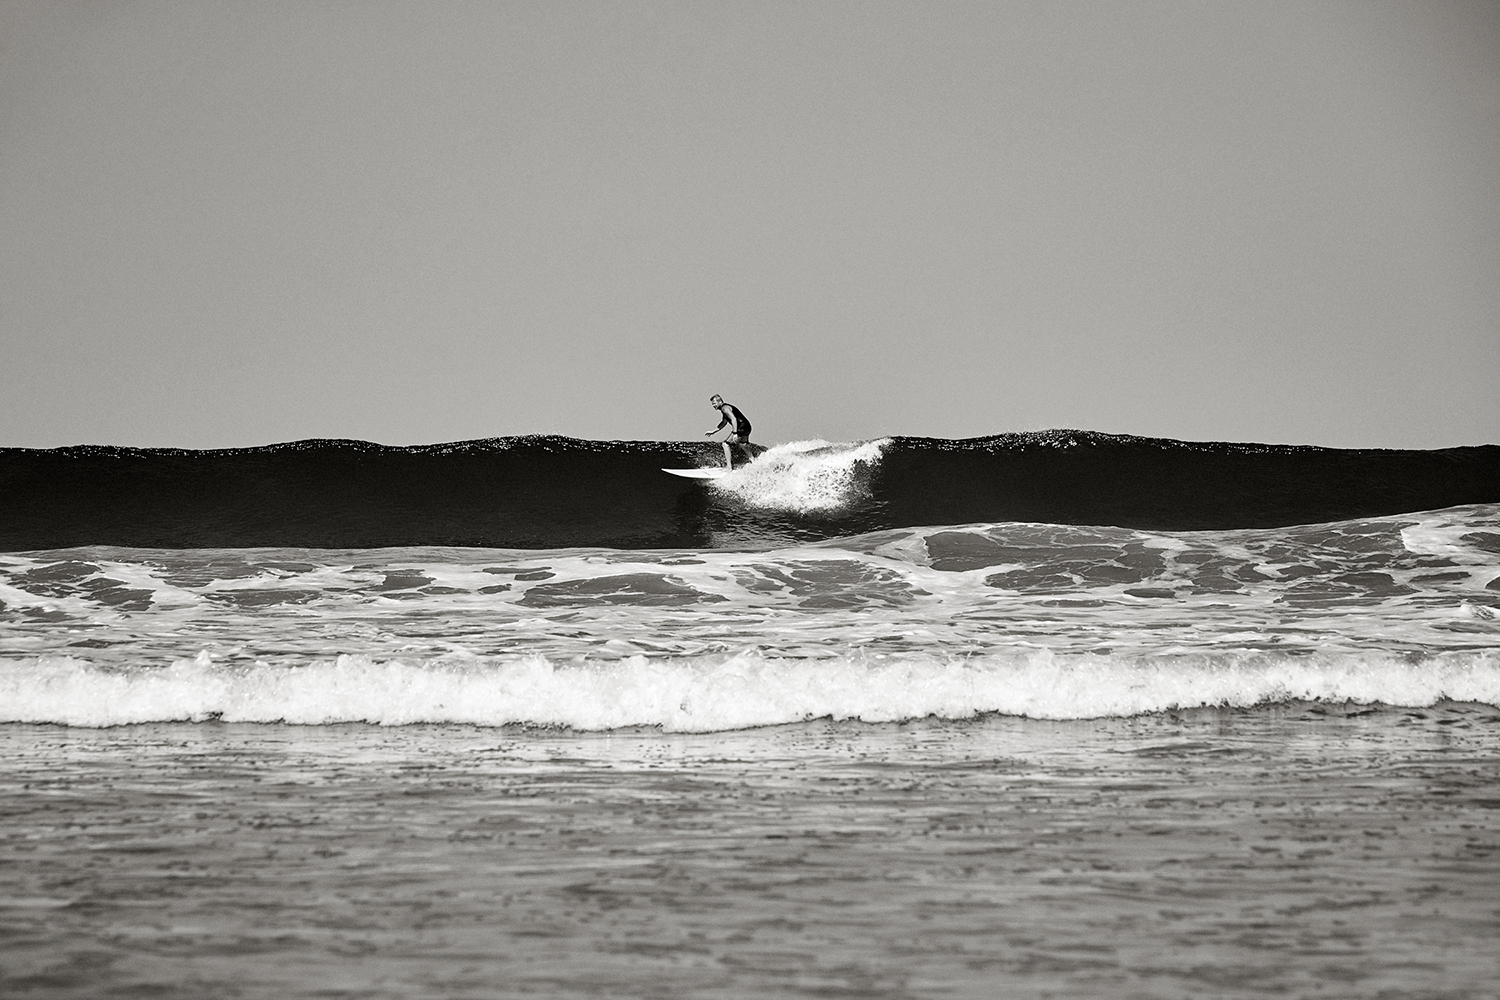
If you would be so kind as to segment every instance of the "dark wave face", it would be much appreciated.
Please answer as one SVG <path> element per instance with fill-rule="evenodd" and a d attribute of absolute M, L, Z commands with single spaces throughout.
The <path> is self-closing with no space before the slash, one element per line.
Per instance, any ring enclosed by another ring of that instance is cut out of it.
<path fill-rule="evenodd" d="M 898 437 L 854 444 L 799 442 L 773 447 L 722 479 L 704 482 L 667 475 L 661 469 L 719 465 L 723 453 L 716 444 L 677 442 L 600 442 L 535 435 L 410 448 L 321 439 L 256 448 L 203 451 L 101 447 L 0 450 L 0 551 L 20 551 L 90 545 L 179 548 L 252 547 L 360 548 L 425 545 L 513 548 L 731 548 L 779 545 L 902 527 L 1002 522 L 1107 525 L 1146 530 L 1217 530 L 1319 523 L 1500 501 L 1500 447 L 1492 445 L 1427 451 L 1366 450 L 1172 441 L 1074 431 L 1046 431 L 961 440 Z"/>

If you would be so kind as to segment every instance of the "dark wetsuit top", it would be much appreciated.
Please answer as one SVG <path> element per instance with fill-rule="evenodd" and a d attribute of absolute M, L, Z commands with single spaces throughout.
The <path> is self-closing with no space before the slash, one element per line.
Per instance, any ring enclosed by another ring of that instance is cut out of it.
<path fill-rule="evenodd" d="M 728 424 L 733 424 L 731 434 L 738 437 L 743 441 L 747 441 L 751 432 L 751 424 L 738 408 L 725 402 L 719 407 L 722 417 L 721 421 L 715 431 L 720 430 Z"/>

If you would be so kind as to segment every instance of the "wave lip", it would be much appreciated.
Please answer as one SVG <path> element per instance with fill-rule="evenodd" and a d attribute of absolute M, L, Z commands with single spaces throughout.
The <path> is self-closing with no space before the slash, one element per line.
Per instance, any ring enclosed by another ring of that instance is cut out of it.
<path fill-rule="evenodd" d="M 968 658 L 931 656 L 839 656 L 818 660 L 768 657 L 751 652 L 715 657 L 653 658 L 639 655 L 615 661 L 557 663 L 539 655 L 487 661 L 383 660 L 348 655 L 294 667 L 220 664 L 206 653 L 157 669 L 103 669 L 74 657 L 44 657 L 0 666 L 0 722 L 102 727 L 148 722 L 207 721 L 324 725 L 336 723 L 526 725 L 595 730 L 648 726 L 676 732 L 706 732 L 793 723 L 819 718 L 877 723 L 919 718 L 965 719 L 992 713 L 1055 720 L 1127 716 L 1206 706 L 1246 707 L 1293 700 L 1420 707 L 1451 699 L 1500 706 L 1500 652 L 1445 652 L 1423 657 L 1379 653 L 1293 656 L 1271 652 L 1123 657 L 1019 650 Z"/>

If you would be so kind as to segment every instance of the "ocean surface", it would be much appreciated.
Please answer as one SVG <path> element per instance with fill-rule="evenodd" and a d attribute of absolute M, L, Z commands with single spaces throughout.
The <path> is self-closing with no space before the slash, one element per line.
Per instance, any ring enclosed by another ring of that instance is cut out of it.
<path fill-rule="evenodd" d="M 901 528 L 982 523 L 1032 522 L 1168 530 L 1204 530 L 1312 524 L 1500 501 L 1500 445 L 1415 451 L 1179 441 L 1051 429 L 960 440 L 896 437 L 846 444 L 810 440 L 773 446 L 730 482 L 713 491 L 659 470 L 723 464 L 721 446 L 705 442 L 599 442 L 552 436 L 528 436 L 406 447 L 324 440 L 209 451 L 84 446 L 54 449 L 0 449 L 0 552 L 99 545 L 181 548 L 265 547 L 360 548 L 431 545 L 502 548 L 677 548 L 768 547 Z"/>
<path fill-rule="evenodd" d="M 712 447 L 528 438 L 406 450 L 332 441 L 213 453 L 90 448 L 0 452 L 0 996 L 310 996 L 1496 996 L 1500 957 L 1500 448 L 1390 452 L 1171 442 L 1057 431 L 950 442 L 917 439 L 779 444 L 714 482 L 681 481 L 660 468 L 713 464 Z"/>

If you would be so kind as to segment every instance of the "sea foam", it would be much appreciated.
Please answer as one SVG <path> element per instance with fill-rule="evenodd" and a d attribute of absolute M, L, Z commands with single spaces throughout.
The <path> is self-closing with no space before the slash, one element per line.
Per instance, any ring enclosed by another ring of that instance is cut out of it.
<path fill-rule="evenodd" d="M 538 655 L 486 660 L 379 660 L 351 654 L 298 666 L 222 662 L 206 653 L 156 668 L 100 667 L 76 657 L 48 656 L 0 665 L 0 722 L 51 723 L 91 727 L 170 721 L 280 722 L 313 725 L 338 723 L 524 725 L 596 730 L 643 726 L 683 732 L 739 729 L 827 718 L 876 723 L 926 717 L 963 719 L 991 713 L 1055 720 L 1124 716 L 1206 706 L 1244 707 L 1295 700 L 1424 706 L 1447 700 L 1500 704 L 1500 652 L 1445 652 L 1426 656 L 1375 653 L 1290 656 L 1272 652 L 1121 657 L 1038 650 L 970 657 L 854 655 L 812 659 L 769 657 L 754 653 L 720 656 L 555 662 Z"/>
<path fill-rule="evenodd" d="M 878 461 L 889 440 L 883 439 L 851 444 L 840 444 L 815 439 L 776 445 L 713 483 L 713 488 L 720 493 L 733 497 L 753 508 L 801 513 L 830 513 L 840 511 L 868 493 L 868 470 Z"/>

